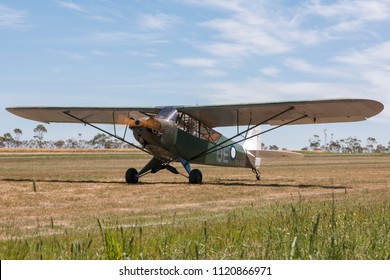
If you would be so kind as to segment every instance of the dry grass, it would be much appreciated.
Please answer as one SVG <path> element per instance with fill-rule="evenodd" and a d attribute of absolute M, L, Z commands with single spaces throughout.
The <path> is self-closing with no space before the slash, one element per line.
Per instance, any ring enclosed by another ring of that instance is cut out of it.
<path fill-rule="evenodd" d="M 163 224 L 173 220 L 201 222 L 210 218 L 223 218 L 232 211 L 250 208 L 263 209 L 267 206 L 283 205 L 303 199 L 310 202 L 330 201 L 333 195 L 347 195 L 352 199 L 367 194 L 367 204 L 375 203 L 376 198 L 381 197 L 381 203 L 388 203 L 390 196 L 390 156 L 358 155 L 351 156 L 341 155 L 310 155 L 298 161 L 277 161 L 265 163 L 262 169 L 262 181 L 258 182 L 250 170 L 245 169 L 196 166 L 202 170 L 204 177 L 204 185 L 189 185 L 186 178 L 164 171 L 142 178 L 139 185 L 126 185 L 123 178 L 125 170 L 130 167 L 141 168 L 148 160 L 148 156 L 120 151 L 84 151 L 76 153 L 72 151 L 14 151 L 0 151 L 0 239 L 19 238 L 60 235 L 68 231 L 88 232 L 97 226 L 97 219 L 103 220 L 106 225 L 119 225 L 124 228 L 132 228 L 135 224 L 144 226 Z"/>

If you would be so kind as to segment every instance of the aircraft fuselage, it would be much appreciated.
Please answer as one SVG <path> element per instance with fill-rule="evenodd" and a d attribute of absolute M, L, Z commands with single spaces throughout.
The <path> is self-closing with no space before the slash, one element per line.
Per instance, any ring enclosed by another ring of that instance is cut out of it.
<path fill-rule="evenodd" d="M 144 127 L 134 127 L 133 132 L 135 139 L 145 148 L 154 154 L 154 156 L 165 161 L 177 161 L 181 160 L 190 161 L 193 163 L 220 166 L 243 167 L 252 167 L 244 149 L 241 145 L 235 144 L 231 141 L 227 141 L 226 137 L 222 136 L 214 143 L 200 138 L 196 135 L 191 134 L 179 128 L 173 123 L 168 120 L 158 120 L 161 124 L 161 129 L 157 131 Z M 202 155 L 202 153 L 225 141 L 224 148 Z"/>

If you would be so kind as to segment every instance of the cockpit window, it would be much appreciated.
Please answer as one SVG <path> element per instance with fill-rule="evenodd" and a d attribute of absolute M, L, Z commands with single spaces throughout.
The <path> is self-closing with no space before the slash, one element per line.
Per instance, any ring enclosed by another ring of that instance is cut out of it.
<path fill-rule="evenodd" d="M 171 107 L 166 107 L 161 110 L 155 117 L 157 119 L 161 119 L 170 121 L 176 124 L 178 128 L 192 135 L 201 139 L 209 141 L 215 143 L 218 141 L 221 136 L 221 134 L 214 130 L 208 127 L 196 119 L 182 112 L 179 114 L 178 110 L 174 107 L 170 106 Z"/>
<path fill-rule="evenodd" d="M 165 107 L 156 115 L 156 119 L 161 119 L 168 120 L 174 122 L 176 122 L 177 121 L 178 113 L 177 109 L 173 107 Z"/>
<path fill-rule="evenodd" d="M 188 115 L 181 111 L 180 116 L 178 122 L 178 128 L 188 133 L 201 139 L 209 141 L 215 143 L 218 141 L 221 136 L 221 134 L 202 123 L 198 120 Z"/>

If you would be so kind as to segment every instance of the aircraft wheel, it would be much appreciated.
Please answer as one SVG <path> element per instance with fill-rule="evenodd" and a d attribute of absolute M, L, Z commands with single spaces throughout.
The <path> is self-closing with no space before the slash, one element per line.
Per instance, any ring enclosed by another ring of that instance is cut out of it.
<path fill-rule="evenodd" d="M 138 181 L 138 171 L 136 169 L 132 168 L 131 168 L 127 170 L 125 175 L 126 183 L 129 184 L 136 184 Z"/>
<path fill-rule="evenodd" d="M 193 169 L 189 174 L 189 183 L 192 184 L 202 184 L 202 175 L 201 171 L 197 169 Z"/>

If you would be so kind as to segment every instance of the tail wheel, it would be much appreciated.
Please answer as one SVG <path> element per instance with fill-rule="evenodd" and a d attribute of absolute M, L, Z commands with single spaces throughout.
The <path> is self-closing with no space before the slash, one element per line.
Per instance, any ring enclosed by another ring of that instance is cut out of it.
<path fill-rule="evenodd" d="M 201 171 L 197 169 L 193 169 L 189 174 L 189 183 L 192 184 L 202 184 L 202 175 Z"/>
<path fill-rule="evenodd" d="M 127 184 L 136 184 L 138 181 L 138 171 L 136 169 L 132 168 L 131 168 L 127 170 L 125 175 L 125 179 Z"/>

